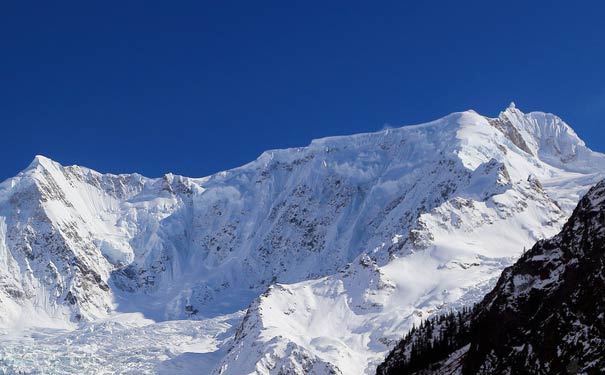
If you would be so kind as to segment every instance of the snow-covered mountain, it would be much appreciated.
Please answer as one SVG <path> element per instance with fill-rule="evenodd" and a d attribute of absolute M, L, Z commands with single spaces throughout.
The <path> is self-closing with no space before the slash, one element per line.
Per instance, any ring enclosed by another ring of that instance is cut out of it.
<path fill-rule="evenodd" d="M 155 180 L 136 175 L 105 175 L 77 166 L 64 167 L 44 157 L 37 157 L 27 169 L 0 185 L 0 324 L 8 332 L 35 332 L 33 361 L 50 361 L 49 353 L 66 368 L 87 364 L 65 365 L 70 350 L 60 351 L 62 340 L 97 347 L 99 342 L 144 331 L 146 336 L 172 338 L 163 356 L 131 357 L 140 365 L 137 373 L 162 372 L 171 361 L 169 374 L 199 361 L 198 371 L 217 374 L 272 373 L 359 374 L 371 371 L 412 324 L 440 309 L 454 308 L 478 301 L 491 286 L 501 271 L 537 240 L 557 234 L 582 193 L 605 176 L 605 155 L 590 151 L 567 124 L 554 115 L 537 112 L 524 114 L 512 105 L 496 118 L 488 118 L 471 111 L 455 113 L 430 123 L 373 133 L 314 140 L 308 147 L 264 152 L 257 160 L 239 168 L 198 179 L 167 175 Z M 119 366 L 130 361 L 118 344 L 98 354 L 96 366 Z M 17 336 L 17 344 L 0 349 L 0 368 L 24 344 Z M 43 327 L 68 329 L 55 334 L 39 335 Z M 199 327 L 193 336 L 181 327 Z M 135 316 L 137 312 L 152 320 L 124 318 Z M 176 347 L 170 343 L 181 340 L 189 344 Z M 9 364 L 27 368 L 29 361 Z"/>
<path fill-rule="evenodd" d="M 432 318 L 410 333 L 400 342 L 379 367 L 377 373 L 382 375 L 393 374 L 515 374 L 603 374 L 605 368 L 605 181 L 601 181 L 584 196 L 559 234 L 547 240 L 540 241 L 512 266 L 504 270 L 495 288 L 473 309 L 455 314 Z"/>

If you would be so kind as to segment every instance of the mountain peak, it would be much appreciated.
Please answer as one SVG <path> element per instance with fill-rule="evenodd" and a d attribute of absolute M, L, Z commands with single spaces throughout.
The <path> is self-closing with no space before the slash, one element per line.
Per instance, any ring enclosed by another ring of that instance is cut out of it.
<path fill-rule="evenodd" d="M 518 108 L 514 102 L 511 102 L 507 108 L 499 114 L 498 118 L 506 120 L 513 120 L 516 118 L 524 118 L 528 116 L 529 115 L 525 113 Z"/>
<path fill-rule="evenodd" d="M 34 169 L 38 167 L 49 168 L 49 167 L 57 165 L 58 163 L 47 157 L 39 154 L 35 155 L 34 159 L 32 161 L 26 169 L 27 170 Z"/>

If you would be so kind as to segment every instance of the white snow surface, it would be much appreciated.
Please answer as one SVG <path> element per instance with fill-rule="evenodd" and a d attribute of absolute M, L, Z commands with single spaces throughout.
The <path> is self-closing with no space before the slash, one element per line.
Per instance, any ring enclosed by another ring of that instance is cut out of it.
<path fill-rule="evenodd" d="M 455 113 L 430 123 L 363 134 L 314 140 L 308 147 L 268 151 L 245 166 L 202 178 L 190 178 L 168 174 L 155 180 L 138 175 L 105 175 L 79 166 L 66 167 L 39 155 L 26 170 L 0 185 L 0 373 L 84 374 L 88 373 L 177 374 L 370 374 L 411 325 L 438 311 L 476 303 L 493 285 L 500 272 L 536 241 L 556 234 L 583 193 L 605 176 L 605 155 L 589 150 L 570 127 L 555 115 L 538 112 L 525 114 L 512 105 L 493 120 L 471 111 Z"/>

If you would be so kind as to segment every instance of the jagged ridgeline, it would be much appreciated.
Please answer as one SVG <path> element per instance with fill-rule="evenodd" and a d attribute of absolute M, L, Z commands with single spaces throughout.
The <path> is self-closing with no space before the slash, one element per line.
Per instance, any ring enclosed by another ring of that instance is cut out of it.
<path fill-rule="evenodd" d="M 551 239 L 540 241 L 522 256 L 516 264 L 504 270 L 495 288 L 473 309 L 441 316 L 424 321 L 419 328 L 413 328 L 395 348 L 377 370 L 378 375 L 398 374 L 605 374 L 605 182 L 602 181 L 590 190 L 582 199 L 561 232 Z"/>

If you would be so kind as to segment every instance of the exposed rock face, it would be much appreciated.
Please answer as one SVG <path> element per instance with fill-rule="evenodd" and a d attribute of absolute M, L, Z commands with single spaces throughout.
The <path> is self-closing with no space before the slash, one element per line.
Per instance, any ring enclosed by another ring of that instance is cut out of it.
<path fill-rule="evenodd" d="M 458 350 L 456 370 L 463 374 L 547 374 L 601 374 L 605 372 L 605 180 L 594 186 L 581 200 L 561 232 L 551 239 L 540 241 L 522 256 L 516 264 L 504 270 L 496 286 L 473 311 L 465 312 L 448 341 L 451 351 L 441 352 L 436 349 L 443 340 L 438 338 L 441 327 L 434 324 L 426 325 L 403 340 L 379 368 L 378 374 L 443 374 L 444 367 Z M 432 345 L 411 359 L 411 348 L 423 335 L 435 338 Z"/>
<path fill-rule="evenodd" d="M 496 128 L 502 132 L 511 142 L 522 150 L 526 152 L 531 155 L 533 155 L 532 151 L 526 143 L 523 137 L 517 128 L 511 123 L 510 119 L 505 116 L 500 116 L 499 118 L 489 119 L 489 123 Z"/>
<path fill-rule="evenodd" d="M 504 373 L 518 369 L 525 369 L 533 373 L 578 373 L 597 374 L 605 372 L 605 182 L 601 182 L 591 189 L 581 201 L 560 234 L 551 239 L 539 242 L 512 267 L 505 270 L 495 289 L 481 303 L 473 319 L 474 333 L 464 366 L 465 373 Z"/>

